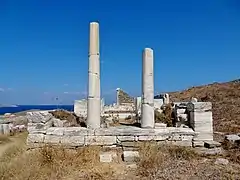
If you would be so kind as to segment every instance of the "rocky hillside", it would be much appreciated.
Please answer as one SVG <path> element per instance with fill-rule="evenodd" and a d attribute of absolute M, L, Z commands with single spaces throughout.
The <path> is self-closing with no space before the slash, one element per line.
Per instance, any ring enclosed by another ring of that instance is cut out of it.
<path fill-rule="evenodd" d="M 214 129 L 215 131 L 226 132 L 240 132 L 240 79 L 232 81 L 223 83 L 215 83 L 207 85 L 195 87 L 179 92 L 175 92 L 169 93 L 171 100 L 176 101 L 189 101 L 192 97 L 196 97 L 200 101 L 209 101 L 213 103 L 213 109 Z"/>

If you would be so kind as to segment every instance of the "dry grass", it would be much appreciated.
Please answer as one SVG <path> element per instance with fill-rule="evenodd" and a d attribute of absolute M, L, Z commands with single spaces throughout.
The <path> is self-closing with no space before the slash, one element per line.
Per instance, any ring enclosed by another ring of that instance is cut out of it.
<path fill-rule="evenodd" d="M 0 144 L 6 143 L 11 141 L 8 136 L 4 135 L 0 135 Z"/>
<path fill-rule="evenodd" d="M 99 147 L 85 147 L 77 150 L 73 150 L 65 149 L 61 147 L 56 147 L 46 146 L 42 148 L 37 150 L 24 151 L 24 148 L 17 147 L 19 148 L 14 147 L 9 150 L 7 154 L 1 158 L 0 173 L 0 179 L 5 180 L 22 180 L 29 179 L 33 180 L 54 179 L 91 179 L 104 179 L 108 178 L 111 179 L 113 173 L 109 166 L 104 166 L 100 165 L 99 160 Z"/>
<path fill-rule="evenodd" d="M 157 145 L 154 143 L 147 143 L 141 146 L 140 153 L 140 159 L 136 173 L 136 177 L 140 177 L 140 179 L 145 179 L 149 180 L 156 179 L 214 179 L 240 179 L 240 166 L 236 164 L 230 164 L 227 166 L 220 166 L 214 164 L 216 157 L 203 157 L 196 154 L 195 150 L 191 148 L 175 146 L 161 145 Z"/>

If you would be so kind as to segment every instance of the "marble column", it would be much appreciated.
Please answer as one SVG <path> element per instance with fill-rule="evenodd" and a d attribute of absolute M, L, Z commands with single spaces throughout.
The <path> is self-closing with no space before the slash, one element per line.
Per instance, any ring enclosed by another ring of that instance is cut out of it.
<path fill-rule="evenodd" d="M 145 48 L 143 52 L 142 63 L 142 94 L 141 119 L 141 127 L 144 128 L 154 128 L 155 123 L 154 116 L 154 71 L 153 54 L 153 50 L 149 48 Z"/>
<path fill-rule="evenodd" d="M 100 126 L 101 105 L 100 92 L 100 70 L 99 49 L 99 24 L 96 22 L 91 22 L 90 24 L 90 28 L 89 49 L 89 60 L 88 81 L 88 93 L 87 114 L 87 127 L 90 128 L 99 128 Z"/>

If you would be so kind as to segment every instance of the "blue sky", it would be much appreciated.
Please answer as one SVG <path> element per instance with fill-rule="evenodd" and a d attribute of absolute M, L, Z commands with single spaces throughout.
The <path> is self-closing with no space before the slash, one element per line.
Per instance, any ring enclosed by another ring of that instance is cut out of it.
<path fill-rule="evenodd" d="M 240 2 L 236 0 L 167 0 L 130 1 L 124 0 L 119 1 L 95 0 L 88 1 L 72 0 L 0 0 L 0 63 L 0 104 L 12 103 L 23 104 L 55 104 L 53 97 L 59 96 L 59 101 L 64 104 L 71 104 L 74 99 L 79 99 L 86 96 L 87 87 L 89 22 L 94 21 L 100 22 L 101 80 L 101 87 L 102 95 L 108 102 L 115 99 L 115 90 L 118 86 L 135 96 L 141 94 L 141 62 L 142 50 L 146 47 L 154 48 L 155 80 L 155 92 L 160 92 L 181 90 L 193 86 L 216 82 L 229 81 L 240 77 Z"/>

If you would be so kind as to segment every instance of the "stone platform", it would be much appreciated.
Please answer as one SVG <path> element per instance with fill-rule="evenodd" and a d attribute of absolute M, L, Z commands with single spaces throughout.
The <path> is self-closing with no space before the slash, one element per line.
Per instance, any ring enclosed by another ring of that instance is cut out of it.
<path fill-rule="evenodd" d="M 116 126 L 118 127 L 100 128 L 96 129 L 92 129 L 81 127 L 51 127 L 44 129 L 31 128 L 27 140 L 27 144 L 29 148 L 41 147 L 45 144 L 52 145 L 58 145 L 65 146 L 71 148 L 75 148 L 83 146 L 93 145 L 104 146 L 113 146 L 111 145 L 121 146 L 125 142 L 140 142 L 149 141 L 164 142 L 171 143 L 175 145 L 192 146 L 192 140 L 196 133 L 190 128 L 184 128 L 166 127 L 151 129 L 146 129 L 130 126 Z"/>

